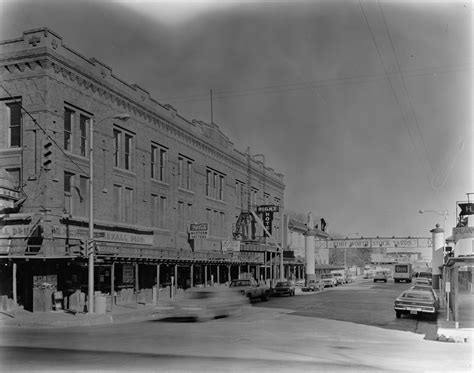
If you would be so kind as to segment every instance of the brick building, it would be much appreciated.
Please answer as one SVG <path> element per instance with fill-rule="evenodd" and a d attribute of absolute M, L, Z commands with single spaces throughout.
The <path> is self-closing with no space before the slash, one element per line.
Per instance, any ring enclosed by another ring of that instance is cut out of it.
<path fill-rule="evenodd" d="M 276 261 L 276 242 L 281 242 L 284 185 L 283 176 L 248 154 L 237 150 L 216 124 L 183 118 L 174 107 L 156 102 L 144 88 L 125 82 L 113 74 L 110 67 L 92 58 L 85 57 L 65 44 L 60 36 L 48 29 L 25 31 L 20 38 L 0 42 L 0 167 L 17 187 L 11 191 L 16 195 L 0 213 L 0 264 L 1 294 L 28 309 L 35 309 L 35 290 L 49 288 L 62 291 L 67 296 L 70 292 L 87 287 L 87 242 L 89 222 L 89 164 L 93 163 L 93 213 L 96 250 L 95 290 L 109 292 L 130 288 L 137 291 L 168 283 L 173 275 L 181 288 L 213 281 L 222 282 L 248 271 L 258 278 L 275 278 L 277 271 L 266 264 Z M 262 229 L 257 225 L 253 231 L 253 245 L 231 245 L 238 217 L 247 207 L 249 191 L 252 211 L 259 205 L 277 205 L 280 209 L 273 216 L 271 237 L 263 239 Z M 207 238 L 190 240 L 189 228 L 192 223 L 208 223 Z M 94 157 L 90 163 L 91 136 Z"/>

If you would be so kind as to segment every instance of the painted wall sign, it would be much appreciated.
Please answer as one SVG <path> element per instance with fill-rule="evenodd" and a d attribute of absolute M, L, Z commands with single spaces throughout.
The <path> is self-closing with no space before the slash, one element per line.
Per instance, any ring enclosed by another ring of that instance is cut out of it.
<path fill-rule="evenodd" d="M 222 251 L 225 252 L 239 252 L 240 250 L 240 241 L 234 240 L 222 240 L 221 243 Z"/>
<path fill-rule="evenodd" d="M 153 245 L 153 235 L 136 234 L 125 232 L 109 231 L 97 229 L 94 229 L 94 239 L 99 242 L 110 242 L 134 244 L 145 245 Z M 53 226 L 53 237 L 58 238 L 62 238 L 79 239 L 83 240 L 88 239 L 88 228 L 69 226 L 59 225 L 61 226 Z"/>
<path fill-rule="evenodd" d="M 33 223 L 28 225 L 6 225 L 0 226 L 0 238 L 23 238 L 37 236 L 38 230 L 32 230 L 35 226 Z"/>

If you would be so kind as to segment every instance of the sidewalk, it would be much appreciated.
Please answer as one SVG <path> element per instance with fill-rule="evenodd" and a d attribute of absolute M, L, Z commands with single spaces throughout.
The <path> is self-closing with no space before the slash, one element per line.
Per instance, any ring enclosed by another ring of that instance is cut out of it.
<path fill-rule="evenodd" d="M 452 314 L 449 315 L 449 322 L 447 319 L 447 314 L 446 305 L 441 307 L 438 314 L 437 325 L 437 340 L 445 342 L 468 343 L 472 343 L 474 335 L 474 294 L 467 292 L 458 293 L 459 299 L 459 318 L 457 328 Z"/>
<path fill-rule="evenodd" d="M 22 310 L 18 310 L 8 313 L 0 313 L 0 327 L 4 326 L 35 327 L 61 327 L 82 326 L 99 325 L 124 322 L 138 321 L 157 318 L 161 307 L 166 307 L 167 301 L 161 301 L 157 305 L 149 304 L 114 305 L 113 312 L 108 312 L 105 314 L 91 314 L 79 313 L 75 314 L 67 311 L 33 312 Z"/>

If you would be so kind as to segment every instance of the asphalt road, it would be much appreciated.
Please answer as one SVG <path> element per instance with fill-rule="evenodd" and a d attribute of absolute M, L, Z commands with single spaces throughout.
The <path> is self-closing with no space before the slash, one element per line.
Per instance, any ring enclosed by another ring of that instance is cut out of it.
<path fill-rule="evenodd" d="M 294 315 L 323 318 L 350 322 L 360 324 L 424 334 L 426 339 L 436 340 L 436 322 L 422 315 L 416 316 L 404 316 L 400 319 L 396 319 L 393 309 L 393 301 L 403 291 L 409 288 L 412 284 L 400 283 L 394 283 L 392 279 L 386 283 L 380 282 L 374 283 L 373 280 L 368 279 L 354 283 L 326 289 L 322 292 L 310 293 L 303 296 L 289 297 L 273 297 L 271 302 L 254 303 L 254 307 L 267 307 L 284 308 L 292 310 Z"/>
<path fill-rule="evenodd" d="M 141 322 L 84 327 L 41 329 L 11 327 L 0 329 L 0 372 L 69 371 L 120 371 L 199 372 L 307 372 L 311 371 L 346 372 L 396 371 L 401 372 L 426 371 L 446 371 L 467 372 L 472 370 L 472 345 L 443 343 L 427 340 L 417 325 L 425 322 L 410 318 L 397 320 L 392 309 L 393 298 L 406 286 L 398 284 L 376 285 L 366 283 L 351 285 L 319 293 L 278 299 L 273 297 L 269 302 L 256 303 L 244 309 L 241 315 L 201 323 L 152 320 Z M 426 321 L 427 325 L 434 326 L 434 322 Z"/>

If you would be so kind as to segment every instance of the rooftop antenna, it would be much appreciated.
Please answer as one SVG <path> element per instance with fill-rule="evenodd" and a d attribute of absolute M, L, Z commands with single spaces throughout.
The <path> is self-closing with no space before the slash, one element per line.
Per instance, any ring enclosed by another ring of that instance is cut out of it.
<path fill-rule="evenodd" d="M 211 110 L 210 112 L 211 118 L 211 124 L 213 124 L 213 99 L 212 88 L 210 91 L 210 102 L 211 108 L 210 106 Z"/>

